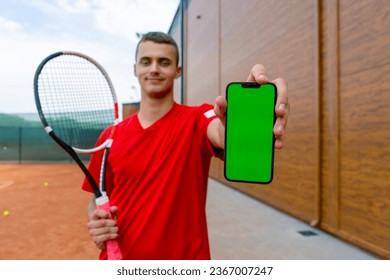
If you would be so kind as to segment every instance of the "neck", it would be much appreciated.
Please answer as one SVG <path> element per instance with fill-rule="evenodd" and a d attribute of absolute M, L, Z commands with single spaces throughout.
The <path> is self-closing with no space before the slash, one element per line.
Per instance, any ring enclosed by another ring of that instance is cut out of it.
<path fill-rule="evenodd" d="M 173 108 L 174 102 L 172 95 L 168 95 L 162 98 L 142 98 L 141 100 L 140 109 L 138 115 L 139 121 L 143 128 L 147 128 L 152 125 L 161 118 Z"/>

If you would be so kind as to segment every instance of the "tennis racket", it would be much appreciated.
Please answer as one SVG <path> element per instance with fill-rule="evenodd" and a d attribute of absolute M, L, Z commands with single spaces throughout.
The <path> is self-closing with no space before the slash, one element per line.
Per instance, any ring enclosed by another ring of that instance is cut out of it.
<path fill-rule="evenodd" d="M 109 151 L 112 144 L 116 126 L 118 122 L 118 108 L 116 95 L 111 81 L 106 71 L 94 60 L 86 55 L 75 52 L 57 52 L 45 58 L 37 68 L 34 79 L 34 88 L 35 100 L 38 113 L 45 130 L 52 139 L 67 152 L 83 171 L 92 188 L 95 195 L 97 208 L 110 213 L 110 204 L 106 191 L 105 172 Z M 104 149 L 104 152 L 100 170 L 100 179 L 98 184 L 94 179 L 80 158 L 78 154 L 90 154 Z M 106 244 L 108 259 L 122 259 L 117 240 L 108 240 Z M 108 139 L 99 146 L 95 147 L 97 141 L 102 131 L 110 125 L 113 126 Z"/>

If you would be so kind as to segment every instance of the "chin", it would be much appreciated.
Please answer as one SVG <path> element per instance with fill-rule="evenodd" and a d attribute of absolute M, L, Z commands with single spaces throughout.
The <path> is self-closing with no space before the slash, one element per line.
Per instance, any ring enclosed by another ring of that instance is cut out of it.
<path fill-rule="evenodd" d="M 166 96 L 170 94 L 171 91 L 169 90 L 164 90 L 162 91 L 150 91 L 146 94 L 149 96 L 153 98 L 161 99 L 166 97 Z"/>

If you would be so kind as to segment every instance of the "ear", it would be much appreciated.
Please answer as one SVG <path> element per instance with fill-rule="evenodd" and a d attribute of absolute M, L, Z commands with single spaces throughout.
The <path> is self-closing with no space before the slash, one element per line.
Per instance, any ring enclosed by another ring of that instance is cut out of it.
<path fill-rule="evenodd" d="M 177 66 L 176 68 L 175 79 L 179 78 L 181 75 L 182 71 L 182 67 L 181 66 Z"/>
<path fill-rule="evenodd" d="M 137 73 L 136 64 L 134 64 L 133 68 L 134 66 L 134 71 L 133 69 L 134 73 L 134 76 L 137 77 Z"/>

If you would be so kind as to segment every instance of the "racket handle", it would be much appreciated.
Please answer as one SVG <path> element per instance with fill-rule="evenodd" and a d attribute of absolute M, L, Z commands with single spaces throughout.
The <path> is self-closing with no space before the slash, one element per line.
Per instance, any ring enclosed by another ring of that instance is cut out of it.
<path fill-rule="evenodd" d="M 122 260 L 122 255 L 117 241 L 116 239 L 114 240 L 107 240 L 106 243 L 107 256 L 108 260 Z M 96 205 L 98 210 L 103 210 L 110 214 L 111 217 L 110 208 L 110 203 L 107 197 L 102 198 L 101 196 L 97 201 Z"/>

